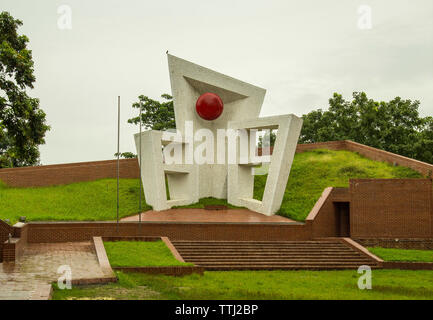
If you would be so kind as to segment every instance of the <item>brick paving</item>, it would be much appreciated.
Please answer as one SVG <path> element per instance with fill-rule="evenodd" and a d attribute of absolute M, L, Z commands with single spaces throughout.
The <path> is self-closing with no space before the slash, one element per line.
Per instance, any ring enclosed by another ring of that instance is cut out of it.
<path fill-rule="evenodd" d="M 63 265 L 70 266 L 72 273 L 72 280 L 81 279 L 88 279 L 103 278 L 106 276 L 100 267 L 92 246 L 91 242 L 73 242 L 67 243 L 28 244 L 23 254 L 16 263 L 0 263 L 0 300 L 17 300 L 40 299 L 47 299 L 50 292 L 50 283 L 57 281 L 61 274 L 57 273 L 58 268 Z"/>

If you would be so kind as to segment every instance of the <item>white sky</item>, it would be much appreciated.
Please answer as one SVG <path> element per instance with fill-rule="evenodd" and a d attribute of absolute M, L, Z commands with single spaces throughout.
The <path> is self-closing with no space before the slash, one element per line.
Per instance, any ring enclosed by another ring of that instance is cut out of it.
<path fill-rule="evenodd" d="M 212 1 L 74 0 L 64 1 L 0 0 L 0 11 L 7 11 L 24 22 L 19 32 L 29 36 L 35 64 L 36 85 L 30 95 L 40 98 L 42 107 L 52 128 L 46 137 L 46 144 L 40 147 L 42 164 L 47 164 L 112 159 L 116 151 L 117 137 L 117 95 L 122 96 L 121 151 L 135 151 L 132 134 L 139 129 L 125 122 L 137 112 L 130 107 L 141 93 L 157 99 L 162 93 L 171 93 L 165 51 L 182 58 L 267 89 L 261 116 L 288 113 L 301 115 L 319 107 L 325 109 L 333 92 L 341 93 L 349 99 L 353 91 L 365 91 L 369 97 L 378 100 L 389 100 L 397 96 L 421 101 L 421 115 L 433 115 L 433 0 L 404 1 L 396 0 L 356 1 L 352 0 Z M 62 30 L 57 27 L 58 6 L 68 4 L 72 10 L 72 30 Z M 362 30 L 357 27 L 359 16 L 357 10 L 360 5 L 369 5 L 372 9 L 372 29 Z"/>

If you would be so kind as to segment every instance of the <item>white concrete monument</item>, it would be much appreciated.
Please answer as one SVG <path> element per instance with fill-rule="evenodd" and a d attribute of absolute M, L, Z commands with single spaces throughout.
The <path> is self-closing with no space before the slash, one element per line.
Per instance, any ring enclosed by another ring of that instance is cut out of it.
<path fill-rule="evenodd" d="M 259 118 L 259 116 L 266 90 L 227 76 L 168 54 L 168 60 L 177 131 L 174 133 L 150 130 L 142 133 L 140 155 L 139 134 L 135 134 L 136 147 L 142 164 L 141 171 L 146 201 L 156 211 L 165 210 L 177 205 L 185 205 L 197 202 L 200 198 L 209 197 L 227 199 L 230 204 L 241 206 L 266 215 L 273 215 L 280 207 L 282 201 L 302 124 L 302 120 L 293 114 Z M 254 167 L 260 166 L 264 159 L 256 156 L 256 132 L 263 129 L 278 129 L 272 155 L 266 158 L 269 162 L 267 179 L 262 201 L 253 199 L 254 175 Z M 169 200 L 167 196 L 165 176 L 168 179 Z"/>

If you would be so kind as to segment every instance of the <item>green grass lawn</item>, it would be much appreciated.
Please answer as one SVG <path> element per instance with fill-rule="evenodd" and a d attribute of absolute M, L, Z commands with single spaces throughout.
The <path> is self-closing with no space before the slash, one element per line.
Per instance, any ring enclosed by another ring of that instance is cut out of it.
<path fill-rule="evenodd" d="M 0 219 L 10 219 L 12 223 L 16 223 L 20 216 L 26 216 L 28 221 L 85 220 L 93 221 L 102 220 L 116 220 L 116 212 L 117 196 L 116 191 L 117 183 L 117 179 L 102 179 L 97 181 L 75 183 L 71 184 L 46 187 L 18 188 L 11 188 L 0 183 Z M 120 203 L 119 216 L 123 217 L 138 213 L 139 184 L 138 179 L 120 179 Z M 143 211 L 149 210 L 151 207 L 143 203 Z"/>
<path fill-rule="evenodd" d="M 349 178 L 417 178 L 422 177 L 419 173 L 411 169 L 371 160 L 349 151 L 314 150 L 307 152 L 296 154 L 294 160 L 281 208 L 278 214 L 300 221 L 304 220 L 326 187 L 348 187 Z M 0 184 L 0 219 L 10 219 L 13 224 L 21 216 L 26 216 L 29 221 L 66 220 L 114 220 L 116 216 L 116 179 L 103 179 L 96 181 L 57 186 L 28 188 L 10 188 Z M 138 213 L 139 179 L 121 179 L 120 186 L 120 216 L 124 217 Z M 266 180 L 266 175 L 255 176 L 254 198 L 261 200 Z M 227 204 L 226 200 L 207 198 L 201 199 L 199 203 L 187 206 L 191 208 L 201 208 L 209 204 Z M 151 208 L 143 202 L 143 212 Z"/>
<path fill-rule="evenodd" d="M 433 262 L 433 250 L 425 250 L 403 249 L 388 248 L 376 247 L 369 247 L 368 250 L 385 261 L 399 261 L 422 262 Z"/>
<path fill-rule="evenodd" d="M 326 187 L 348 187 L 350 178 L 422 178 L 421 174 L 407 167 L 393 166 L 387 163 L 375 161 L 363 157 L 356 153 L 347 151 L 335 151 L 320 149 L 296 154 L 292 166 L 289 178 L 281 207 L 278 214 L 295 220 L 304 221 L 308 214 Z M 264 188 L 266 181 L 266 175 L 255 176 L 254 198 L 260 200 L 262 199 Z"/>
<path fill-rule="evenodd" d="M 113 267 L 133 267 L 156 266 L 181 266 L 194 265 L 189 263 L 183 263 L 175 259 L 171 252 L 163 241 L 154 241 L 150 242 L 136 241 L 116 241 L 114 242 L 104 242 L 104 246 L 111 265 Z"/>
<path fill-rule="evenodd" d="M 119 282 L 114 284 L 80 287 L 69 290 L 54 289 L 53 299 L 179 299 L 183 300 L 202 299 L 308 299 L 433 299 L 433 280 L 432 271 L 393 270 L 372 270 L 372 290 L 359 290 L 357 284 L 360 275 L 354 270 L 346 270 L 344 271 L 247 271 L 205 272 L 203 276 L 195 275 L 180 277 L 175 277 L 159 275 L 135 274 L 117 272 Z"/>
<path fill-rule="evenodd" d="M 210 205 L 224 205 L 228 207 L 229 208 L 239 208 L 239 207 L 228 204 L 227 200 L 225 199 L 218 199 L 210 197 L 206 197 L 208 198 L 203 198 L 199 200 L 199 202 L 190 205 L 180 206 L 176 206 L 172 208 L 199 208 L 203 209 L 205 206 Z"/>

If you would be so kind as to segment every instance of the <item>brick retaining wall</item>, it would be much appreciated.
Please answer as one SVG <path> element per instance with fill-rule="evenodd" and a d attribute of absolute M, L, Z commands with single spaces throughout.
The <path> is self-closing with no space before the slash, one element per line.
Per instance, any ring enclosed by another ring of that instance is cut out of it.
<path fill-rule="evenodd" d="M 5 243 L 8 240 L 9 236 L 10 233 L 12 237 L 14 235 L 14 231 L 12 226 L 1 220 L 0 221 L 0 262 L 2 262 L 3 258 L 3 254 Z"/>
<path fill-rule="evenodd" d="M 386 238 L 391 239 L 386 243 L 391 246 L 395 238 L 406 239 L 410 238 L 429 239 L 422 243 L 404 241 L 409 248 L 416 248 L 429 243 L 433 248 L 433 206 L 432 181 L 428 179 L 350 179 L 350 188 L 335 188 L 329 187 L 325 189 L 306 219 L 306 225 L 311 228 L 313 238 L 348 236 L 358 239 L 363 239 L 362 244 L 367 244 L 366 239 L 382 239 L 380 243 L 384 243 Z M 346 214 L 350 214 L 347 221 L 341 209 L 341 204 L 346 205 Z M 347 233 L 343 236 L 342 232 Z"/>
<path fill-rule="evenodd" d="M 7 262 L 14 262 L 17 258 L 21 256 L 26 246 L 27 242 L 27 225 L 22 223 L 18 223 L 12 227 L 9 226 L 9 232 L 12 237 L 9 243 L 8 237 L 4 242 L 0 243 L 0 261 Z"/>
<path fill-rule="evenodd" d="M 44 186 L 66 184 L 78 182 L 89 181 L 105 178 L 117 178 L 117 160 L 108 160 L 106 161 L 99 161 L 52 165 L 28 167 L 12 168 L 0 169 L 0 180 L 12 187 L 27 187 Z M 121 178 L 138 178 L 139 174 L 138 163 L 137 159 L 122 159 L 119 166 Z"/>
<path fill-rule="evenodd" d="M 143 222 L 139 230 L 139 222 L 123 222 L 119 223 L 119 231 L 117 234 L 116 223 L 111 222 L 35 222 L 33 223 L 28 223 L 27 239 L 28 243 L 42 243 L 63 242 L 88 241 L 97 236 L 101 237 L 120 236 L 148 236 L 167 237 L 171 240 L 254 240 L 260 241 L 283 240 L 306 240 L 310 239 L 311 233 L 309 227 L 303 224 L 279 223 L 186 223 L 164 222 Z"/>
<path fill-rule="evenodd" d="M 334 141 L 322 142 L 303 144 L 298 144 L 296 149 L 296 153 L 300 153 L 302 152 L 309 151 L 317 149 L 322 149 L 337 150 L 335 151 L 342 150 L 346 150 L 346 143 L 345 139 L 340 141 Z"/>
<path fill-rule="evenodd" d="M 332 237 L 336 237 L 340 236 L 340 226 L 338 213 L 335 204 L 337 202 L 350 202 L 349 190 L 346 188 L 335 188 L 329 187 L 325 189 L 306 219 L 306 224 L 311 226 L 312 234 L 312 238 Z"/>
<path fill-rule="evenodd" d="M 414 262 L 394 261 L 385 261 L 383 262 L 382 263 L 382 267 L 385 269 L 391 269 L 410 270 L 433 270 L 433 263 L 429 262 Z"/>
<path fill-rule="evenodd" d="M 377 247 L 390 248 L 405 249 L 428 250 L 433 250 L 433 238 L 429 239 L 405 238 L 406 239 L 390 238 L 376 238 L 372 239 L 356 238 L 354 240 L 362 245 L 366 247 Z"/>
<path fill-rule="evenodd" d="M 350 222 L 351 226 L 350 235 L 354 238 L 433 238 L 432 180 L 428 179 L 350 179 Z"/>

